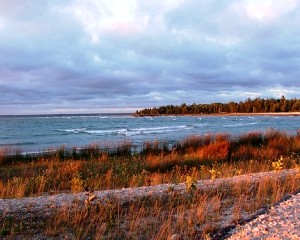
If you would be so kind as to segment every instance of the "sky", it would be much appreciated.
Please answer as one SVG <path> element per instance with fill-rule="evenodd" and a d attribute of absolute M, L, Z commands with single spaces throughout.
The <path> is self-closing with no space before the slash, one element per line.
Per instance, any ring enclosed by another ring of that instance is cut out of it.
<path fill-rule="evenodd" d="M 134 112 L 138 109 L 172 104 L 177 105 L 182 104 L 243 101 L 248 98 L 279 98 L 283 95 L 288 99 L 300 97 L 300 0 L 229 0 L 225 1 L 215 0 L 62 0 L 0 0 L 0 114 L 104 113 L 123 112 Z"/>

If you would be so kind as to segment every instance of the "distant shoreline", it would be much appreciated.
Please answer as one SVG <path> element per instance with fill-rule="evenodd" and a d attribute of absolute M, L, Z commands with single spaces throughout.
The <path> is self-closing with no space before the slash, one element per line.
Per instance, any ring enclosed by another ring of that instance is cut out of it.
<path fill-rule="evenodd" d="M 269 112 L 265 113 L 221 113 L 203 114 L 135 114 L 137 113 L 132 114 L 133 116 L 138 117 L 147 117 L 166 116 L 300 116 L 300 112 Z"/>
<path fill-rule="evenodd" d="M 125 116 L 144 117 L 148 117 L 169 116 L 264 116 L 262 115 L 269 116 L 300 116 L 300 112 L 278 112 L 256 113 L 228 113 L 225 112 L 221 113 L 199 114 L 147 114 L 125 113 L 94 113 L 72 114 L 74 113 L 66 114 L 38 114 L 18 115 L 19 114 L 13 115 L 1 115 L 0 113 L 0 117 L 35 117 L 39 116 L 46 117 L 58 117 L 79 116 L 112 116 L 116 115 Z"/>

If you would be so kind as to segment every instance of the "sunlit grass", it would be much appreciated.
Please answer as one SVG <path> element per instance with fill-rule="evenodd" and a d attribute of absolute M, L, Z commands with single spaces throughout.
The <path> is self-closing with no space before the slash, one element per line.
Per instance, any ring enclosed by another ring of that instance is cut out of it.
<path fill-rule="evenodd" d="M 92 236 L 101 239 L 166 239 L 173 234 L 178 234 L 185 239 L 205 238 L 219 230 L 221 220 L 225 215 L 230 218 L 229 223 L 237 223 L 246 214 L 254 213 L 263 206 L 269 206 L 287 194 L 296 191 L 299 187 L 299 175 L 294 175 L 285 179 L 267 178 L 254 184 L 249 181 L 238 182 L 225 187 L 206 192 L 201 191 L 195 187 L 194 183 L 199 180 L 225 178 L 252 173 L 274 171 L 280 172 L 285 169 L 299 169 L 300 161 L 300 134 L 292 135 L 272 130 L 263 133 L 257 132 L 245 134 L 239 137 L 234 137 L 222 134 L 202 136 L 192 136 L 170 147 L 166 143 L 152 142 L 146 142 L 140 152 L 134 152 L 131 142 L 127 141 L 114 145 L 114 151 L 109 150 L 108 146 L 93 144 L 80 151 L 73 149 L 69 150 L 62 148 L 54 152 L 46 152 L 40 155 L 9 154 L 10 150 L 6 148 L 0 149 L 0 198 L 17 198 L 64 192 L 74 193 L 82 191 L 87 188 L 98 190 L 155 185 L 163 183 L 174 184 L 186 182 L 186 190 L 184 194 L 180 194 L 170 188 L 169 196 L 137 199 L 132 202 L 122 203 L 117 199 L 109 199 L 103 204 L 89 204 L 83 207 L 81 202 L 69 208 L 60 209 L 51 216 L 40 216 L 34 221 L 28 221 L 29 226 L 24 226 L 23 220 L 3 217 L 0 221 L 1 235 L 12 235 L 25 232 L 30 233 L 30 228 L 34 233 L 41 229 L 49 237 L 72 233 L 74 238 L 81 239 Z"/>

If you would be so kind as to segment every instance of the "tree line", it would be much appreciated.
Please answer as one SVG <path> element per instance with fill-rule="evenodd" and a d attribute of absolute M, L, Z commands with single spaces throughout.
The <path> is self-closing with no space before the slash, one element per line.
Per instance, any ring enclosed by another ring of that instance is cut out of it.
<path fill-rule="evenodd" d="M 280 99 L 268 98 L 269 99 L 258 98 L 252 99 L 248 98 L 243 102 L 241 101 L 237 103 L 232 101 L 227 103 L 198 104 L 194 103 L 190 105 L 184 103 L 180 105 L 169 105 L 151 108 L 146 108 L 141 110 L 137 110 L 136 113 L 138 115 L 145 115 L 182 114 L 207 114 L 230 113 L 252 113 L 291 112 L 295 112 L 300 111 L 300 100 L 295 98 L 293 99 L 286 99 L 283 95 Z"/>

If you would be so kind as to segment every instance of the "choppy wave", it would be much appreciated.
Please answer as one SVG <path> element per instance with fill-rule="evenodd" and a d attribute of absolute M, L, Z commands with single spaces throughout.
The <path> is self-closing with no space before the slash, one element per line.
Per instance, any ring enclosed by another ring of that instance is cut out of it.
<path fill-rule="evenodd" d="M 180 130 L 190 129 L 192 128 L 186 125 L 179 125 L 181 126 L 176 126 L 166 127 L 168 126 L 163 127 L 159 127 L 143 128 L 139 128 L 131 129 L 130 132 L 132 133 L 139 134 L 150 134 L 159 133 L 172 132 Z M 129 134 L 131 135 L 133 134 Z"/>
<path fill-rule="evenodd" d="M 174 132 L 180 130 L 185 130 L 194 128 L 194 126 L 182 125 L 178 126 L 173 126 L 167 127 L 169 126 L 159 127 L 147 127 L 149 128 L 144 127 L 138 128 L 132 128 L 112 129 L 89 129 L 85 128 L 65 129 L 57 129 L 58 132 L 63 132 L 67 134 L 89 134 L 101 136 L 108 135 L 115 135 L 132 136 L 137 135 L 154 134 L 161 133 Z M 204 124 L 196 124 L 199 125 L 199 126 Z"/>
<path fill-rule="evenodd" d="M 224 125 L 224 127 L 236 127 L 249 126 L 258 124 L 258 122 L 251 122 L 249 123 L 242 123 L 232 124 Z"/>
<path fill-rule="evenodd" d="M 98 135 L 122 135 L 128 131 L 127 129 L 114 129 L 110 130 L 85 130 L 84 132 L 89 134 Z"/>
<path fill-rule="evenodd" d="M 207 123 L 200 123 L 198 124 L 194 124 L 190 126 L 197 128 L 198 127 L 208 126 L 207 125 Z"/>
<path fill-rule="evenodd" d="M 84 133 L 86 130 L 86 128 L 76 128 L 74 129 L 57 129 L 58 132 L 73 133 L 77 134 L 78 133 Z"/>

